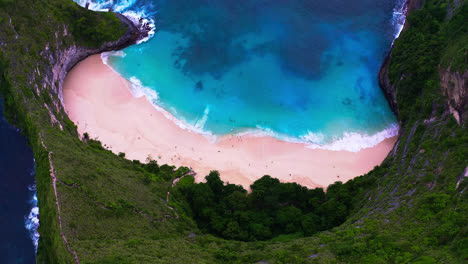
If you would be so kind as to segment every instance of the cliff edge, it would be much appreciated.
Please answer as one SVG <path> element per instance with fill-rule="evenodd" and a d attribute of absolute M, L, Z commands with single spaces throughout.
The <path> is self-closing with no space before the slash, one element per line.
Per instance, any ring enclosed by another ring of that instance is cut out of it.
<path fill-rule="evenodd" d="M 389 63 L 391 58 L 392 52 L 393 47 L 392 47 L 385 59 L 380 69 L 378 74 L 379 84 L 388 102 L 391 109 L 395 114 L 397 116 L 399 116 L 399 113 L 397 101 L 397 92 L 395 87 L 391 83 L 388 75 L 389 73 Z M 422 0 L 408 0 L 405 4 L 404 9 L 407 17 L 413 10 L 421 9 L 422 5 Z M 409 25 L 408 20 L 406 20 L 402 30 L 402 32 L 406 30 Z"/>

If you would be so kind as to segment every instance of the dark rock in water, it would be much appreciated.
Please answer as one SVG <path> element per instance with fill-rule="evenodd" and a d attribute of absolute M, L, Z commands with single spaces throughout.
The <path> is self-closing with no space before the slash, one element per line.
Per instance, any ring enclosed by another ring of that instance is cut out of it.
<path fill-rule="evenodd" d="M 201 80 L 197 82 L 195 86 L 195 91 L 202 91 L 204 87 L 203 88 L 203 83 Z"/>
<path fill-rule="evenodd" d="M 351 99 L 347 97 L 348 98 L 343 99 L 342 102 L 343 105 L 347 105 L 348 106 L 352 104 L 352 103 Z"/>
<path fill-rule="evenodd" d="M 85 6 L 86 9 L 90 9 L 89 8 L 90 3 L 88 1 Z"/>

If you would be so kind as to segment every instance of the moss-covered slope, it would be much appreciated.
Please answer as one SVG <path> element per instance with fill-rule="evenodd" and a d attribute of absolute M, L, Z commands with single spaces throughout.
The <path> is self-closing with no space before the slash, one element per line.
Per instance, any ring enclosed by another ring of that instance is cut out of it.
<path fill-rule="evenodd" d="M 74 125 L 64 113 L 61 100 L 61 86 L 66 72 L 80 59 L 89 54 L 121 47 L 135 39 L 137 31 L 111 13 L 95 13 L 79 7 L 70 0 L 0 0 L 0 52 L 2 56 L 0 85 L 8 119 L 20 127 L 29 138 L 36 160 L 41 236 L 37 263 L 168 263 L 251 263 L 262 261 L 274 263 L 462 263 L 468 260 L 467 218 L 468 214 L 466 168 L 468 164 L 468 135 L 465 98 L 466 78 L 462 80 L 456 93 L 447 92 L 447 82 L 441 81 L 440 69 L 462 77 L 467 71 L 467 1 L 422 0 L 421 10 L 412 12 L 406 30 L 396 42 L 388 61 L 388 79 L 386 89 L 393 92 L 401 123 L 400 138 L 393 151 L 382 165 L 353 182 L 365 182 L 354 202 L 351 215 L 342 226 L 309 237 L 283 236 L 264 242 L 242 242 L 225 240 L 201 233 L 192 219 L 185 214 L 186 203 L 178 193 L 178 185 L 172 185 L 173 179 L 187 174 L 186 170 L 163 166 L 159 169 L 126 160 L 108 151 L 93 140 L 79 139 Z M 449 106 L 461 111 L 459 125 Z M 459 94 L 462 100 L 451 98 L 452 94 Z"/>

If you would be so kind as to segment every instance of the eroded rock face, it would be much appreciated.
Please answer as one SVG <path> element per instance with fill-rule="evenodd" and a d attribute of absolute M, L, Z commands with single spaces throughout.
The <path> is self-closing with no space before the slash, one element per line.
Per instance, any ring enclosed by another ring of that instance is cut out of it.
<path fill-rule="evenodd" d="M 138 29 L 136 25 L 126 17 L 118 13 L 116 13 L 117 18 L 127 27 L 127 30 L 119 40 L 112 42 L 106 42 L 100 48 L 92 49 L 76 46 L 74 45 L 65 50 L 58 51 L 57 54 L 55 63 L 51 63 L 53 67 L 52 71 L 54 76 L 53 81 L 58 81 L 59 86 L 57 92 L 63 109 L 63 95 L 62 86 L 67 73 L 79 62 L 91 55 L 106 51 L 117 50 L 124 48 L 135 43 L 141 36 L 144 33 Z"/>
<path fill-rule="evenodd" d="M 100 47 L 96 48 L 90 48 L 73 44 L 69 45 L 63 44 L 66 40 L 73 41 L 68 29 L 66 25 L 58 25 L 54 35 L 50 42 L 46 44 L 40 55 L 44 59 L 27 77 L 28 83 L 39 97 L 43 93 L 50 93 L 51 102 L 44 104 L 48 111 L 52 125 L 58 124 L 61 129 L 63 128 L 61 121 L 64 116 L 64 103 L 62 86 L 67 73 L 80 61 L 91 55 L 100 53 L 105 51 L 118 50 L 126 47 L 135 43 L 142 38 L 147 35 L 147 32 L 141 31 L 133 22 L 123 15 L 116 13 L 117 18 L 124 24 L 127 29 L 125 33 L 116 41 L 106 42 Z"/>
<path fill-rule="evenodd" d="M 399 114 L 397 100 L 397 92 L 396 88 L 391 83 L 388 76 L 389 68 L 389 64 L 391 56 L 391 51 L 390 51 L 381 67 L 378 75 L 379 79 L 379 84 L 388 102 L 391 109 L 397 117 Z M 404 9 L 407 17 L 411 11 L 416 10 L 421 8 L 422 4 L 422 0 L 407 0 L 405 4 L 405 8 Z M 408 25 L 408 21 L 406 21 L 402 30 L 403 31 L 407 30 Z"/>
<path fill-rule="evenodd" d="M 448 105 L 451 113 L 452 113 L 459 124 L 464 124 L 467 119 L 468 93 L 468 71 L 463 73 L 457 72 L 451 72 L 450 67 L 446 69 L 439 66 L 440 81 L 442 92 L 447 97 L 448 101 Z"/>
<path fill-rule="evenodd" d="M 388 76 L 389 70 L 389 64 L 391 55 L 391 51 L 385 59 L 385 60 L 379 72 L 379 84 L 388 102 L 391 109 L 395 114 L 397 116 L 399 115 L 397 102 L 396 97 L 397 99 L 397 92 L 396 88 L 392 85 Z"/>

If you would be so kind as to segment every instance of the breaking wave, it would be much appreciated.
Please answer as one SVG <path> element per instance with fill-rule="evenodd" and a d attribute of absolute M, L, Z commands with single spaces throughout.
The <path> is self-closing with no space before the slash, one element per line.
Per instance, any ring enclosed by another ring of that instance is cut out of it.
<path fill-rule="evenodd" d="M 29 203 L 31 207 L 31 209 L 29 213 L 25 218 L 25 227 L 28 231 L 30 237 L 33 243 L 35 249 L 35 253 L 37 253 L 39 239 L 40 235 L 38 231 L 39 223 L 39 211 L 37 195 L 36 184 L 35 183 L 28 186 L 28 189 L 30 193 L 31 197 Z M 35 168 L 34 167 L 31 173 L 33 177 L 35 173 Z"/>
<path fill-rule="evenodd" d="M 398 38 L 400 34 L 403 29 L 406 19 L 407 5 L 407 0 L 398 0 L 397 5 L 394 7 L 392 17 L 392 24 L 394 28 L 394 39 Z"/>
<path fill-rule="evenodd" d="M 120 13 L 127 17 L 130 20 L 137 26 L 141 28 L 141 26 L 148 25 L 149 29 L 147 37 L 141 39 L 136 43 L 139 44 L 147 41 L 155 35 L 156 29 L 154 17 L 155 13 L 149 10 L 153 8 L 149 8 L 147 3 L 144 5 L 137 5 L 138 0 L 120 0 L 116 1 L 112 0 L 106 0 L 102 1 L 96 0 L 73 0 L 78 4 L 83 7 L 87 7 L 91 10 L 105 12 L 111 11 Z"/>
<path fill-rule="evenodd" d="M 383 130 L 374 134 L 364 134 L 353 132 L 345 132 L 342 136 L 331 139 L 322 133 L 316 133 L 310 132 L 304 135 L 297 137 L 293 137 L 277 133 L 270 129 L 257 126 L 256 128 L 246 129 L 236 135 L 257 137 L 270 136 L 284 141 L 307 144 L 308 148 L 319 149 L 324 149 L 337 151 L 342 150 L 356 152 L 362 149 L 372 147 L 388 138 L 398 135 L 399 126 L 396 124 L 392 124 Z M 158 94 L 155 90 L 145 86 L 137 77 L 133 76 L 129 78 L 131 85 L 131 92 L 136 97 L 145 96 L 160 113 L 183 129 L 188 130 L 205 135 L 211 141 L 216 141 L 216 136 L 211 131 L 207 131 L 203 129 L 208 118 L 210 110 L 209 106 L 206 106 L 202 117 L 191 122 L 178 117 L 176 109 L 171 108 L 167 110 L 160 106 Z M 155 33 L 154 13 L 149 13 L 147 7 L 143 6 L 138 6 L 137 0 L 127 0 L 117 1 L 109 0 L 105 1 L 93 0 L 74 0 L 84 7 L 89 1 L 89 8 L 98 11 L 113 11 L 122 13 L 136 24 L 141 24 L 142 20 L 152 25 L 152 29 L 147 38 L 139 42 L 143 42 L 152 37 Z M 406 0 L 398 0 L 393 10 L 391 23 L 394 29 L 393 35 L 394 39 L 398 38 L 405 24 L 407 7 Z M 108 56 L 115 56 L 126 57 L 123 51 L 115 52 L 103 53 L 101 57 L 104 63 L 108 65 Z"/>

